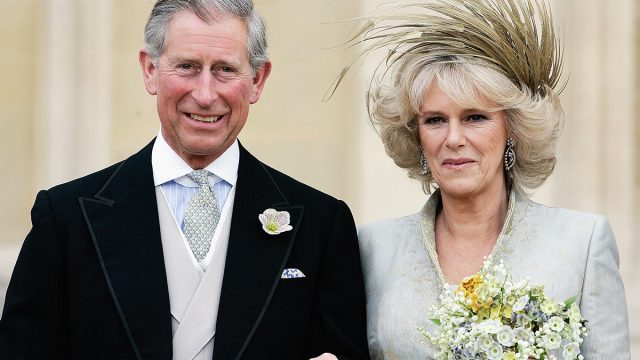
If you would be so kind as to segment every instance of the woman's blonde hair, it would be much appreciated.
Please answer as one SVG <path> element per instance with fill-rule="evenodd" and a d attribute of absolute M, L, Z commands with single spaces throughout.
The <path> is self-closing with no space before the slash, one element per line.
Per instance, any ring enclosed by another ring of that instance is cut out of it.
<path fill-rule="evenodd" d="M 372 86 L 367 95 L 367 103 L 372 122 L 378 128 L 387 152 L 397 165 L 408 170 L 409 176 L 420 180 L 426 192 L 430 192 L 434 182 L 430 174 L 424 174 L 420 162 L 421 148 L 415 120 L 425 93 L 435 80 L 447 96 L 463 107 L 505 112 L 508 136 L 513 139 L 516 157 L 515 165 L 505 175 L 509 184 L 517 191 L 526 194 L 526 189 L 536 189 L 552 173 L 556 162 L 555 151 L 563 117 L 563 112 L 555 88 L 561 77 L 563 50 L 556 36 L 547 0 L 425 0 L 420 2 L 395 5 L 390 10 L 369 18 L 351 42 L 364 45 L 364 49 L 343 70 L 334 82 L 334 91 L 351 67 L 359 60 L 378 50 L 386 50 L 387 54 L 376 70 L 373 77 L 381 85 Z M 387 74 L 391 74 L 391 85 L 385 82 Z"/>
<path fill-rule="evenodd" d="M 508 171 L 507 180 L 516 191 L 526 194 L 528 189 L 534 189 L 540 186 L 552 172 L 556 163 L 555 152 L 563 117 L 563 113 L 557 94 L 550 88 L 545 89 L 544 95 L 532 94 L 528 87 L 518 87 L 508 78 L 479 59 L 466 59 L 456 56 L 431 56 L 427 54 L 415 54 L 402 57 L 396 64 L 391 85 L 381 85 L 369 94 L 369 106 L 372 124 L 378 129 L 387 153 L 399 167 L 407 169 L 409 176 L 422 182 L 424 191 L 429 193 L 435 184 L 430 172 L 424 173 L 420 163 L 421 146 L 417 130 L 416 118 L 426 91 L 435 81 L 443 92 L 460 106 L 487 111 L 504 111 L 508 137 L 512 137 L 516 156 L 515 166 Z"/>

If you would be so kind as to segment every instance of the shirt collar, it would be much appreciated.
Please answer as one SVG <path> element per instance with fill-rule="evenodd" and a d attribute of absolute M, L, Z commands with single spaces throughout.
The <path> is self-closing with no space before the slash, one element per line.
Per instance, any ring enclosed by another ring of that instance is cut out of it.
<path fill-rule="evenodd" d="M 167 182 L 185 176 L 194 170 L 167 144 L 160 131 L 153 146 L 152 153 L 152 166 L 155 187 Z M 239 147 L 237 138 L 230 147 L 219 157 L 205 168 L 207 170 L 228 183 L 232 186 L 236 185 L 239 160 Z"/>

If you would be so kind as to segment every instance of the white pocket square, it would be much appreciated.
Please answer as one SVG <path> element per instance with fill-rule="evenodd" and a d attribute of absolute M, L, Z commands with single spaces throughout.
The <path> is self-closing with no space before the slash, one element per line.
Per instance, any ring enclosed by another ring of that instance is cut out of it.
<path fill-rule="evenodd" d="M 296 268 L 288 268 L 283 270 L 281 277 L 283 279 L 303 278 L 306 277 L 304 273 L 298 269 Z"/>

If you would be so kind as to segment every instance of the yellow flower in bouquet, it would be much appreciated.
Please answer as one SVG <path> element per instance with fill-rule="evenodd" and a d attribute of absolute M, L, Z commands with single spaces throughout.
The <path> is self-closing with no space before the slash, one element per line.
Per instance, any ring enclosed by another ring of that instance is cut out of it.
<path fill-rule="evenodd" d="M 459 287 L 456 292 L 464 295 L 465 297 L 470 298 L 472 294 L 474 294 L 479 286 L 483 284 L 483 280 L 480 274 L 474 274 L 463 279 Z"/>
<path fill-rule="evenodd" d="M 493 300 L 491 297 L 486 296 L 484 280 L 480 274 L 474 274 L 474 275 L 464 278 L 456 291 L 457 294 L 460 294 L 470 301 L 470 307 L 475 311 L 488 313 Z"/>

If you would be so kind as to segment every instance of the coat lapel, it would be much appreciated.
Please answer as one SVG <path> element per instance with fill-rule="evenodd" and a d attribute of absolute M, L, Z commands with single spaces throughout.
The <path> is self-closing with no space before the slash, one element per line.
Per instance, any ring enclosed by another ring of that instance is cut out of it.
<path fill-rule="evenodd" d="M 241 146 L 240 160 L 237 187 L 223 281 L 214 344 L 214 359 L 239 359 L 247 346 L 260 323 L 273 295 L 295 240 L 304 211 L 303 206 L 291 204 L 279 188 L 266 167 L 251 155 Z M 277 235 L 268 235 L 262 229 L 257 216 L 269 208 L 289 212 L 293 230 Z"/>
<path fill-rule="evenodd" d="M 93 197 L 80 198 L 79 201 L 100 261 L 107 283 L 130 342 L 138 359 L 172 359 L 170 310 L 168 292 L 159 227 L 158 212 L 155 194 L 151 162 L 152 142 L 139 152 L 123 162 L 99 192 Z"/>

